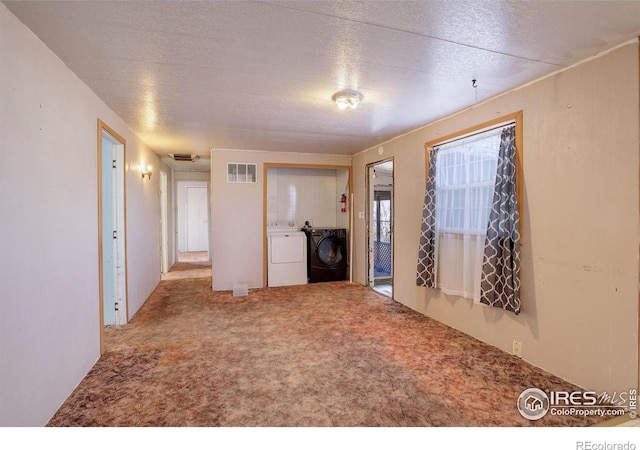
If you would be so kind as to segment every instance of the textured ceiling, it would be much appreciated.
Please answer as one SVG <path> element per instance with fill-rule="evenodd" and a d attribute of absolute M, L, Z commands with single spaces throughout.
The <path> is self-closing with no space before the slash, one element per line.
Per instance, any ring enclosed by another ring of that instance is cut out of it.
<path fill-rule="evenodd" d="M 279 2 L 219 1 L 197 2 L 8 1 L 3 3 L 159 154 L 188 153 L 207 155 L 210 148 L 250 149 L 335 154 L 352 154 L 622 43 L 640 34 L 640 2 L 510 1 L 333 2 L 327 1 Z M 358 89 L 365 96 L 359 109 L 339 111 L 331 100 L 332 94 L 344 88 Z M 471 79 L 478 80 L 474 90 Z"/>

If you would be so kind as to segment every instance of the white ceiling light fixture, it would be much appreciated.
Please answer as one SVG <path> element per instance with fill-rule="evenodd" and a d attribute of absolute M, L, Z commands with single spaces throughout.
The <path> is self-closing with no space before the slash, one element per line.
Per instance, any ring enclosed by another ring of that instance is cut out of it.
<path fill-rule="evenodd" d="M 351 89 L 345 89 L 338 92 L 333 95 L 332 99 L 337 105 L 339 109 L 343 110 L 347 108 L 354 109 L 358 106 L 363 97 L 361 93 L 355 90 Z"/>

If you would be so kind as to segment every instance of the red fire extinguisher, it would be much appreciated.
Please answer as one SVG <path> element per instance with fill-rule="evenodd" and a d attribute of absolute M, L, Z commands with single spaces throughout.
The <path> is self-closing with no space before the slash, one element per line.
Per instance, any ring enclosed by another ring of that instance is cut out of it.
<path fill-rule="evenodd" d="M 340 202 L 341 204 L 341 212 L 344 213 L 346 212 L 346 202 L 347 198 L 345 194 L 342 194 Z"/>

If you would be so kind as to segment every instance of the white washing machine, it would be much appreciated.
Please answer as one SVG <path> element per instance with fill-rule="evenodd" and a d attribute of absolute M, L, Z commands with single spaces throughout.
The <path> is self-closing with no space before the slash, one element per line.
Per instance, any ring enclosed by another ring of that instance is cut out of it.
<path fill-rule="evenodd" d="M 279 227 L 275 226 L 267 229 L 268 251 L 268 263 L 267 270 L 268 280 L 267 285 L 270 287 L 296 285 L 307 284 L 307 241 L 306 234 L 294 227 Z"/>

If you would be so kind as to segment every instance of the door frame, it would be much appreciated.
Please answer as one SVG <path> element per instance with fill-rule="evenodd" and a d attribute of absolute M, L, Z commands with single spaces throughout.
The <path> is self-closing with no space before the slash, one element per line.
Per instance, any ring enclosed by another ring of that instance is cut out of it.
<path fill-rule="evenodd" d="M 370 163 L 365 166 L 366 193 L 365 216 L 366 246 L 366 259 L 367 263 L 366 270 L 366 286 L 373 288 L 375 284 L 375 280 L 373 275 L 374 271 L 372 263 L 373 255 L 371 237 L 372 206 L 374 187 L 372 183 L 372 174 L 375 167 L 384 163 L 391 162 L 393 165 L 391 176 L 391 222 L 390 226 L 391 260 L 391 279 L 392 293 L 391 298 L 394 299 L 395 291 L 393 288 L 395 279 L 395 234 L 394 230 L 395 222 L 395 183 L 394 179 L 395 169 L 394 158 L 392 157 Z"/>
<path fill-rule="evenodd" d="M 126 159 L 126 140 L 100 119 L 98 119 L 97 134 L 97 146 L 98 214 L 98 263 L 99 281 L 100 355 L 104 354 L 105 350 L 104 297 L 103 289 L 104 285 L 103 274 L 103 254 L 102 241 L 104 232 L 102 222 L 103 216 L 102 211 L 103 203 L 102 180 L 102 140 L 104 133 L 108 134 L 111 138 L 117 141 L 117 145 L 122 145 L 122 150 L 121 161 L 117 160 L 117 165 L 119 164 L 122 169 L 122 176 L 116 189 L 119 198 L 121 194 L 121 204 L 118 208 L 122 213 L 121 243 L 119 247 L 123 249 L 122 261 L 124 266 L 122 272 L 124 279 L 124 283 L 123 302 L 125 307 L 124 312 L 124 319 L 128 321 L 128 278 L 127 251 L 126 236 L 127 238 L 126 225 L 127 221 L 126 214 L 126 173 L 124 166 Z"/>

